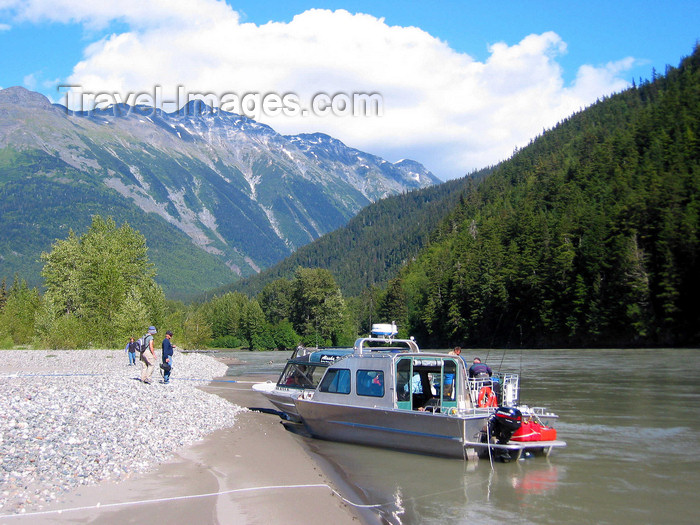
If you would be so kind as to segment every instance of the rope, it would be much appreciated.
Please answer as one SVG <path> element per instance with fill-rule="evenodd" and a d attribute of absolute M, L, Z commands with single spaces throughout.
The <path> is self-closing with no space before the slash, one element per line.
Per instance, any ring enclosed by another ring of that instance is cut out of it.
<path fill-rule="evenodd" d="M 491 439 L 490 430 L 490 426 L 487 420 L 487 426 L 486 424 L 487 432 L 487 444 L 489 445 L 487 448 L 489 455 L 490 465 L 491 471 L 494 471 L 494 467 L 492 455 Z"/>
<path fill-rule="evenodd" d="M 103 505 L 99 503 L 94 505 L 46 511 L 41 511 L 19 514 L 4 514 L 0 515 L 0 519 L 15 518 L 27 518 L 87 510 L 106 509 L 129 506 L 195 499 L 239 493 L 268 490 L 291 489 L 318 488 L 327 488 L 344 502 L 352 506 L 359 508 L 377 508 L 386 504 L 377 504 L 369 505 L 356 503 L 345 498 L 333 488 L 326 484 L 301 484 L 299 485 L 276 485 L 235 489 L 202 494 L 199 494 L 126 502 L 111 503 Z"/>
<path fill-rule="evenodd" d="M 12 373 L 10 374 L 0 375 L 0 378 L 20 378 L 43 377 L 97 377 L 101 376 L 106 377 L 115 377 L 114 374 L 86 373 Z M 177 377 L 170 380 L 220 383 L 258 384 L 261 381 L 244 381 L 219 379 L 197 378 L 191 378 Z"/>

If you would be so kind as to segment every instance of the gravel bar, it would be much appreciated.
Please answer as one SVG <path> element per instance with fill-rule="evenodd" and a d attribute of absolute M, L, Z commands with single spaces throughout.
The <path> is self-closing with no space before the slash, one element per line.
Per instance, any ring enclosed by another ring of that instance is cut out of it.
<path fill-rule="evenodd" d="M 154 372 L 152 385 L 140 383 L 141 363 L 129 367 L 125 350 L 77 350 L 71 351 L 9 350 L 0 352 L 0 515 L 40 510 L 45 503 L 60 500 L 61 495 L 78 487 L 106 481 L 120 481 L 149 470 L 172 457 L 173 451 L 196 442 L 215 430 L 232 426 L 238 413 L 244 409 L 196 388 L 226 374 L 226 365 L 209 356 L 175 351 L 171 383 L 162 385 L 159 369 Z"/>

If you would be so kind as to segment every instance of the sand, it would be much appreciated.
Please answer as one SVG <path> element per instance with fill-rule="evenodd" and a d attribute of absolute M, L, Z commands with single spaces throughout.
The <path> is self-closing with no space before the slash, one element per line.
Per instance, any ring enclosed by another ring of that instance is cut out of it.
<path fill-rule="evenodd" d="M 47 506 L 44 510 L 0 519 L 0 523 L 91 523 L 95 524 L 144 523 L 154 520 L 170 524 L 325 524 L 366 523 L 356 506 L 342 498 L 337 486 L 312 457 L 303 442 L 304 438 L 286 430 L 281 419 L 272 412 L 272 405 L 260 394 L 251 390 L 251 382 L 232 382 L 230 378 L 221 378 L 202 389 L 221 396 L 237 405 L 258 409 L 245 412 L 238 417 L 234 427 L 217 431 L 190 447 L 175 451 L 173 459 L 149 473 L 118 483 L 107 483 L 81 488 L 72 493 L 62 495 L 61 501 Z"/>

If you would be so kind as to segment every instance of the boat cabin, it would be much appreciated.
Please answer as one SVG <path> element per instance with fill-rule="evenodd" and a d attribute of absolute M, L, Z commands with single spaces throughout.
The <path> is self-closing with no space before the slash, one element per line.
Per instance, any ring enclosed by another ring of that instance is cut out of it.
<path fill-rule="evenodd" d="M 385 351 L 360 355 L 356 352 L 351 358 L 341 358 L 328 368 L 314 395 L 314 400 L 340 404 L 382 408 L 391 408 L 410 411 L 427 411 L 437 413 L 452 413 L 472 407 L 465 379 L 467 371 L 463 361 L 457 356 L 416 353 L 397 353 Z"/>

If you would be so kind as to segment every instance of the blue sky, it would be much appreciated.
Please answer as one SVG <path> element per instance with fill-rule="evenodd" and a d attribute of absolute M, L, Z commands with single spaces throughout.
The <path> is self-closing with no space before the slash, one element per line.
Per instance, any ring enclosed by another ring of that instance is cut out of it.
<path fill-rule="evenodd" d="M 70 0 L 0 0 L 0 87 L 19 85 L 41 92 L 56 102 L 68 103 L 64 90 L 57 91 L 57 84 L 78 85 L 77 91 L 121 93 L 153 92 L 155 84 L 168 93 L 179 84 L 190 93 L 295 93 L 304 107 L 318 93 L 380 93 L 383 114 L 358 117 L 325 115 L 313 117 L 250 115 L 284 133 L 323 131 L 353 146 L 395 161 L 405 157 L 417 160 L 445 180 L 502 160 L 547 128 L 604 95 L 623 89 L 634 79 L 649 78 L 653 67 L 662 74 L 667 64 L 677 65 L 681 57 L 689 54 L 700 37 L 700 2 L 692 1 L 483 1 L 402 2 L 250 1 L 221 3 L 215 0 L 124 0 L 117 2 Z"/>

